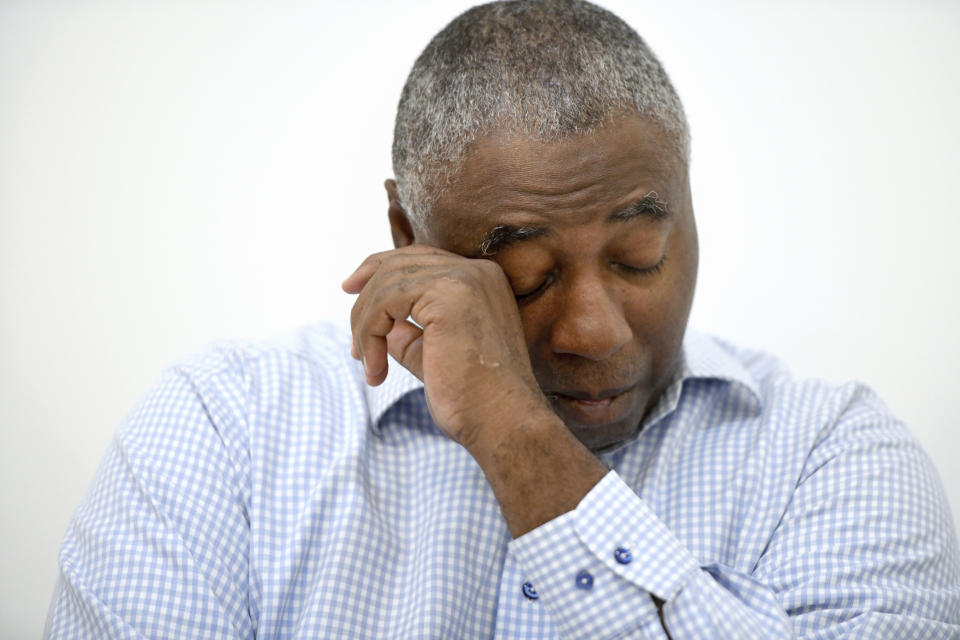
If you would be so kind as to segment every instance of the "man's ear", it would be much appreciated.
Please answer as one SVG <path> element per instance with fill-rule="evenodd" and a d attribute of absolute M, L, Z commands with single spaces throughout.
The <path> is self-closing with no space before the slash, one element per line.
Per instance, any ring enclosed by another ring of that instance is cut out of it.
<path fill-rule="evenodd" d="M 400 203 L 397 191 L 397 186 L 395 180 L 391 179 L 387 179 L 384 184 L 388 197 L 389 202 L 388 215 L 391 228 L 392 237 L 395 248 L 401 248 L 415 243 L 415 235 L 410 221 Z"/>

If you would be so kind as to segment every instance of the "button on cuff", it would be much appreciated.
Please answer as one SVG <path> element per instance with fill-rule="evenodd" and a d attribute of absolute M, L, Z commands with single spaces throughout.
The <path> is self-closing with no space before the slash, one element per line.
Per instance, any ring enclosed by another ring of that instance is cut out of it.
<path fill-rule="evenodd" d="M 594 580 L 592 574 L 585 570 L 581 570 L 576 576 L 575 581 L 577 588 L 584 590 L 588 590 L 592 589 Z"/>
<path fill-rule="evenodd" d="M 524 582 L 522 586 L 522 592 L 524 596 L 530 600 L 537 600 L 539 597 L 539 595 L 533 586 L 530 582 Z"/>

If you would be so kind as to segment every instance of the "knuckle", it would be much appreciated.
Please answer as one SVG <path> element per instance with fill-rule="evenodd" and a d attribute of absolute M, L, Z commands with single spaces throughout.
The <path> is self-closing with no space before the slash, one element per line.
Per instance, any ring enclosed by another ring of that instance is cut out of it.
<path fill-rule="evenodd" d="M 506 279 L 505 273 L 499 264 L 491 260 L 484 260 L 483 265 L 485 273 L 489 276 L 498 279 Z"/>
<path fill-rule="evenodd" d="M 437 280 L 435 285 L 444 295 L 457 296 L 470 292 L 472 288 L 469 281 L 471 280 L 470 274 L 466 274 L 458 272 L 451 272 L 443 275 Z"/>
<path fill-rule="evenodd" d="M 383 257 L 381 253 L 375 253 L 368 256 L 361 264 L 361 268 L 368 268 L 377 269 L 380 265 L 382 263 Z"/>
<path fill-rule="evenodd" d="M 373 292 L 372 291 L 370 305 L 377 309 L 384 309 L 394 306 L 395 299 L 405 297 L 411 285 L 406 279 L 397 279 L 384 283 Z"/>

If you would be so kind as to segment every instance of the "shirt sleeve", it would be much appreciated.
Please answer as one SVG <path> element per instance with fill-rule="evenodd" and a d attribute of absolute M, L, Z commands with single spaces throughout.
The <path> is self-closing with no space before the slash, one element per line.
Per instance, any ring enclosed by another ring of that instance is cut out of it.
<path fill-rule="evenodd" d="M 647 504 L 613 470 L 590 491 L 576 508 L 509 543 L 563 638 L 671 638 L 677 640 L 708 637 L 773 639 L 778 638 L 960 638 L 960 565 L 951 517 L 933 466 L 902 426 L 874 420 L 867 413 L 841 424 L 811 453 L 806 469 L 791 498 L 788 509 L 752 571 L 699 562 Z"/>
<path fill-rule="evenodd" d="M 788 619 L 770 590 L 745 577 L 733 575 L 725 584 L 714 579 L 651 510 L 612 470 L 589 492 L 576 509 L 549 522 L 510 543 L 563 638 L 619 638 L 632 633 L 644 638 L 666 638 L 653 595 L 664 603 L 664 621 L 673 639 L 701 637 L 704 629 L 712 629 L 711 637 L 725 637 L 769 639 L 790 636 Z M 675 622 L 684 619 L 683 626 L 697 633 L 686 636 Z"/>
<path fill-rule="evenodd" d="M 247 599 L 249 519 L 243 489 L 245 472 L 237 454 L 242 446 L 228 410 L 213 397 L 203 397 L 189 377 L 172 369 L 133 411 L 115 436 L 92 484 L 71 521 L 59 554 L 60 571 L 43 636 L 50 638 L 199 638 L 221 639 L 253 638 L 255 634 Z"/>

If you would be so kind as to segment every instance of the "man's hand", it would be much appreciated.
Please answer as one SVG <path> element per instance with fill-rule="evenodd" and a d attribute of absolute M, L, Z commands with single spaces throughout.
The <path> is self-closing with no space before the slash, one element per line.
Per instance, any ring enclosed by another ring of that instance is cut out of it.
<path fill-rule="evenodd" d="M 368 384 L 380 385 L 387 376 L 387 352 L 424 382 L 431 415 L 443 431 L 469 449 L 476 441 L 479 429 L 521 415 L 537 405 L 550 409 L 533 375 L 514 294 L 502 269 L 491 260 L 469 259 L 434 247 L 416 245 L 370 255 L 342 285 L 347 293 L 359 293 L 351 315 L 354 356 L 363 360 Z"/>
<path fill-rule="evenodd" d="M 470 259 L 432 247 L 415 245 L 371 255 L 342 283 L 345 291 L 359 294 L 352 311 L 353 355 L 363 360 L 368 384 L 379 385 L 387 375 L 387 352 L 424 382 L 429 411 L 437 425 L 472 454 L 488 479 L 512 534 L 516 537 L 576 507 L 580 500 L 607 472 L 607 467 L 576 439 L 550 407 L 533 374 L 516 301 L 503 271 L 493 261 Z"/>

